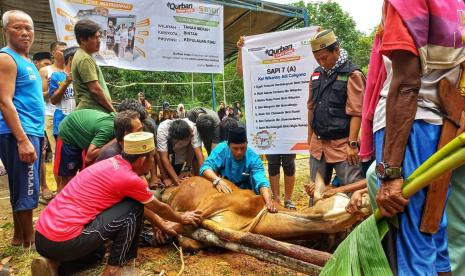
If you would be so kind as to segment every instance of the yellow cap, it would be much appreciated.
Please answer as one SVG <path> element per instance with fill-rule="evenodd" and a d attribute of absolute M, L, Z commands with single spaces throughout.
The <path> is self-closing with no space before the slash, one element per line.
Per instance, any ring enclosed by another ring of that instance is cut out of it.
<path fill-rule="evenodd" d="M 123 151 L 128 154 L 144 154 L 150 152 L 155 149 L 154 137 L 153 133 L 145 132 L 136 132 L 128 134 L 124 137 L 124 144 Z"/>
<path fill-rule="evenodd" d="M 337 42 L 336 36 L 332 30 L 323 30 L 314 35 L 310 42 L 311 43 L 312 51 L 315 52 L 323 49 Z"/>

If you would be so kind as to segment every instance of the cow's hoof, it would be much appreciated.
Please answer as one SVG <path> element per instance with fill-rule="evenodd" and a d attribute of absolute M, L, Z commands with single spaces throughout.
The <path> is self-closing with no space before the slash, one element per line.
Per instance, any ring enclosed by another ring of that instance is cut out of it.
<path fill-rule="evenodd" d="M 180 235 L 178 237 L 179 244 L 184 250 L 191 251 L 196 251 L 202 249 L 209 247 L 208 246 L 196 240 Z"/>

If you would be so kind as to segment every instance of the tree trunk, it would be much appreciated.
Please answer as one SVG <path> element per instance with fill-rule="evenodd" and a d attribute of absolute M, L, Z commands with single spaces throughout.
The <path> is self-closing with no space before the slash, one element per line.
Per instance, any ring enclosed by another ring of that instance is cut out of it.
<path fill-rule="evenodd" d="M 255 248 L 234 242 L 223 240 L 211 231 L 199 227 L 197 230 L 186 234 L 190 237 L 196 240 L 233 251 L 243 253 L 264 261 L 270 262 L 308 275 L 317 275 L 321 272 L 322 268 L 319 266 L 275 252 L 259 248 Z"/>

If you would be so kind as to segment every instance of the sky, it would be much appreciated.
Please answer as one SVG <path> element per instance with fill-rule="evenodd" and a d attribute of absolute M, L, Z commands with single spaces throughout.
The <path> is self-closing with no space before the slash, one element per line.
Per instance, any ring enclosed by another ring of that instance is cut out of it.
<path fill-rule="evenodd" d="M 357 26 L 357 30 L 361 31 L 367 34 L 371 32 L 375 26 L 379 23 L 381 15 L 381 11 L 383 0 L 333 0 L 331 1 L 339 3 L 343 10 L 349 13 L 355 21 Z M 283 4 L 288 4 L 293 3 L 298 1 L 294 0 L 267 0 L 265 1 L 272 2 Z M 307 4 L 308 0 L 304 0 Z M 309 1 L 312 2 L 318 2 L 316 1 Z"/>

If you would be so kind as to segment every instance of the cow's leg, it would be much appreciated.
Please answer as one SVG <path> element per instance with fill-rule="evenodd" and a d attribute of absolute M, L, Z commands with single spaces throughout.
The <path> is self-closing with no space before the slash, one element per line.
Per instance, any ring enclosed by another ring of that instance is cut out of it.
<path fill-rule="evenodd" d="M 184 235 L 179 235 L 178 237 L 179 245 L 184 249 L 194 251 L 206 248 L 208 245 L 188 237 L 182 236 Z"/>

